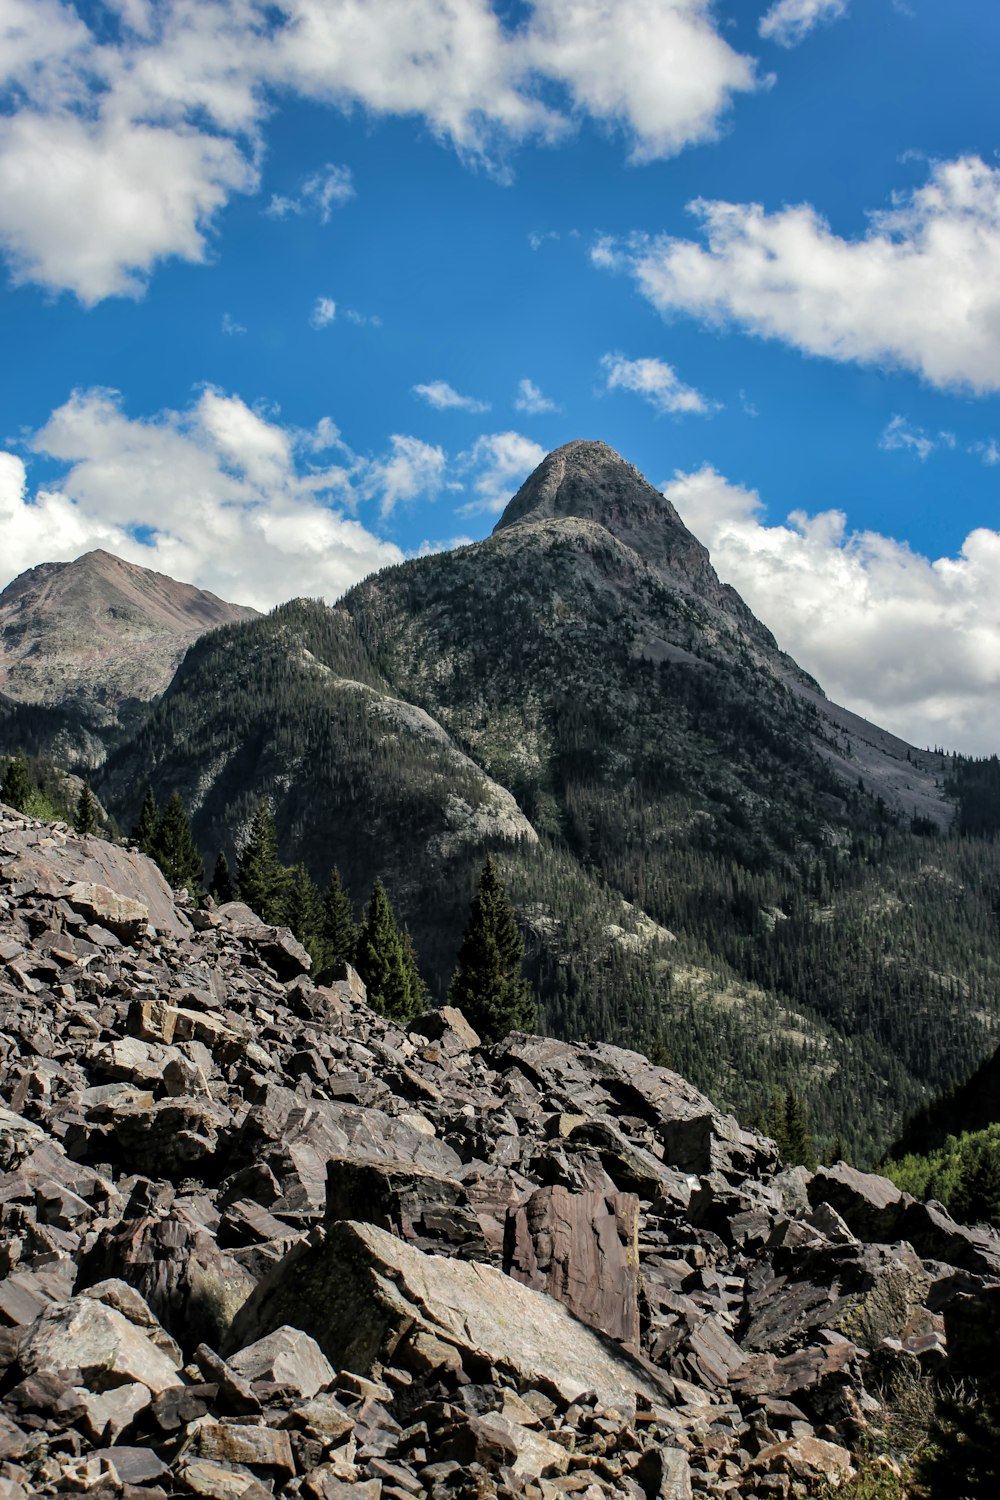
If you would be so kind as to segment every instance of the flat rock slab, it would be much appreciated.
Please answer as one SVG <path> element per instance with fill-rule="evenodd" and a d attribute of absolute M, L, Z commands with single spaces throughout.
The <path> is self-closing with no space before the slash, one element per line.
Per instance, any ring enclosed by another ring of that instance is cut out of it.
<path fill-rule="evenodd" d="M 374 1226 L 344 1221 L 332 1226 L 322 1247 L 297 1247 L 255 1291 L 234 1324 L 233 1338 L 243 1344 L 287 1323 L 311 1333 L 335 1367 L 366 1375 L 384 1363 L 390 1363 L 404 1342 L 422 1333 L 480 1361 L 485 1360 L 528 1383 L 547 1382 L 569 1401 L 592 1389 L 603 1405 L 629 1416 L 634 1413 L 637 1393 L 659 1403 L 672 1399 L 673 1387 L 669 1379 L 582 1324 L 553 1298 L 519 1284 L 491 1266 L 425 1254 Z"/>

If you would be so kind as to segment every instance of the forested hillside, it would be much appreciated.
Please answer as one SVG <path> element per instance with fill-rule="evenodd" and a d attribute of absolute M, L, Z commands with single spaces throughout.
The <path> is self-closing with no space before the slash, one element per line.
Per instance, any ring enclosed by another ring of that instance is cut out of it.
<path fill-rule="evenodd" d="M 547 460 L 487 542 L 386 570 L 350 592 L 337 610 L 303 600 L 198 641 L 142 729 L 108 764 L 99 789 L 126 828 L 135 820 L 148 779 L 162 807 L 174 791 L 182 795 L 207 864 L 221 847 L 233 863 L 261 796 L 271 801 L 285 862 L 304 862 L 320 887 L 337 864 L 359 913 L 377 877 L 411 932 L 431 992 L 443 999 L 483 854 L 494 850 L 523 925 L 544 1028 L 561 1035 L 602 1037 L 651 1049 L 750 1118 L 768 1109 L 773 1087 L 801 1092 L 821 1148 L 839 1134 L 859 1159 L 878 1157 L 913 1109 L 966 1075 L 996 1043 L 1000 949 L 995 912 L 1000 884 L 997 848 L 989 839 L 948 833 L 957 762 L 909 747 L 831 707 L 734 594 L 717 582 L 706 554 L 664 499 L 604 446 L 576 444 Z"/>

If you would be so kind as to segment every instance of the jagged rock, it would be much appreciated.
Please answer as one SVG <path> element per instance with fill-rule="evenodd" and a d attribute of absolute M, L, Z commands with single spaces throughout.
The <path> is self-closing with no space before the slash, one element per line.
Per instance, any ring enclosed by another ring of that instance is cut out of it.
<path fill-rule="evenodd" d="M 293 1388 L 304 1397 L 311 1398 L 334 1380 L 335 1372 L 315 1340 L 301 1330 L 285 1325 L 253 1343 L 245 1346 L 232 1355 L 228 1362 L 232 1369 L 250 1381 L 267 1380 Z"/>
<path fill-rule="evenodd" d="M 18 1359 L 25 1372 L 79 1368 L 87 1380 L 96 1383 L 97 1390 L 127 1382 L 139 1382 L 157 1394 L 178 1382 L 178 1364 L 116 1309 L 82 1296 L 45 1311 L 26 1332 L 20 1344 Z"/>
<path fill-rule="evenodd" d="M 537 1190 L 508 1219 L 503 1268 L 520 1283 L 545 1291 L 568 1307 L 581 1321 L 637 1350 L 639 1339 L 638 1278 L 638 1199 L 631 1194 L 572 1193 L 559 1186 Z"/>
<path fill-rule="evenodd" d="M 372 1225 L 342 1223 L 332 1226 L 323 1246 L 294 1251 L 251 1297 L 234 1324 L 233 1341 L 239 1342 L 287 1322 L 307 1329 L 336 1366 L 367 1373 L 383 1361 L 401 1357 L 405 1340 L 420 1330 L 480 1360 L 485 1359 L 529 1382 L 546 1381 L 570 1399 L 591 1388 L 606 1404 L 623 1412 L 634 1409 L 636 1392 L 660 1401 L 669 1395 L 670 1383 L 625 1354 L 614 1356 L 606 1344 L 552 1299 L 518 1284 L 491 1267 L 424 1254 Z"/>
<path fill-rule="evenodd" d="M 234 1317 L 254 1287 L 254 1281 L 232 1257 L 220 1250 L 209 1233 L 176 1211 L 164 1216 L 123 1220 L 117 1228 L 104 1230 L 84 1260 L 85 1275 L 98 1278 L 119 1277 L 137 1290 L 166 1330 L 190 1348 L 204 1341 L 216 1348 L 224 1340 Z"/>
<path fill-rule="evenodd" d="M 486 1247 L 483 1234 L 464 1187 L 454 1180 L 430 1174 L 409 1163 L 335 1159 L 327 1162 L 326 1217 L 330 1223 L 344 1218 L 374 1224 L 424 1249 L 444 1249 L 467 1258 L 486 1258 Z"/>
<path fill-rule="evenodd" d="M 277 934 L 239 906 L 137 927 L 129 944 L 66 898 L 74 884 L 90 882 L 132 900 L 89 861 L 91 842 L 0 811 L 0 1366 L 0 1482 L 28 1495 L 75 1488 L 133 1499 L 130 1492 L 359 1500 L 443 1500 L 462 1487 L 532 1500 L 668 1500 L 778 1493 L 835 1482 L 880 1381 L 902 1367 L 973 1377 L 994 1354 L 1000 1242 L 847 1167 L 779 1172 L 771 1142 L 736 1125 L 682 1078 L 620 1048 L 514 1035 L 486 1049 L 458 1013 L 440 1012 L 401 1030 L 371 1011 L 349 971 L 318 989 Z M 158 875 L 133 896 L 151 910 Z"/>

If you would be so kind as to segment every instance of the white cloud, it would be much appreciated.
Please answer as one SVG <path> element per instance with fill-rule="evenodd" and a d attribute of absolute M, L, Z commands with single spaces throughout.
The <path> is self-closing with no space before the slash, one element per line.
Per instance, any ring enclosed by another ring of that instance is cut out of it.
<path fill-rule="evenodd" d="M 473 413 L 483 413 L 490 409 L 489 403 L 483 402 L 473 397 L 461 395 L 447 382 L 440 379 L 426 384 L 416 384 L 412 391 L 436 410 L 461 410 Z"/>
<path fill-rule="evenodd" d="M 469 451 L 460 457 L 459 466 L 469 476 L 475 498 L 458 508 L 458 514 L 499 513 L 524 480 L 546 455 L 546 450 L 539 444 L 513 431 L 481 436 Z"/>
<path fill-rule="evenodd" d="M 591 252 L 596 265 L 627 270 L 652 304 L 665 315 L 683 311 L 716 325 L 733 323 L 760 337 L 777 338 L 804 352 L 841 361 L 894 365 L 915 371 L 934 386 L 967 388 L 980 393 L 1000 389 L 1000 171 L 973 155 L 933 166 L 925 186 L 898 198 L 890 210 L 874 215 L 869 233 L 855 240 L 838 237 L 810 204 L 768 213 L 759 205 L 700 200 L 690 206 L 702 224 L 707 245 L 668 236 L 621 246 L 604 240 Z"/>
<path fill-rule="evenodd" d="M 368 326 L 381 328 L 382 320 L 377 314 L 365 314 L 353 308 L 346 308 L 343 312 L 344 319 L 356 326 L 363 327 Z"/>
<path fill-rule="evenodd" d="M 565 83 L 577 107 L 597 120 L 621 127 L 630 136 L 632 160 L 645 161 L 674 154 L 693 141 L 712 139 L 719 133 L 719 121 L 734 93 L 753 89 L 757 84 L 753 62 L 732 49 L 717 30 L 711 0 L 567 0 L 537 0 L 525 44 L 529 58 L 541 74 Z"/>
<path fill-rule="evenodd" d="M 552 412 L 558 410 L 557 404 L 552 400 L 544 395 L 538 386 L 529 378 L 522 378 L 518 386 L 518 395 L 514 403 L 515 409 L 526 414 L 534 415 Z"/>
<path fill-rule="evenodd" d="M 1000 445 L 994 437 L 990 439 L 972 444 L 969 451 L 978 455 L 985 466 L 993 467 L 1000 463 Z"/>
<path fill-rule="evenodd" d="M 317 330 L 326 327 L 335 320 L 337 308 L 335 300 L 325 296 L 321 296 L 316 299 L 309 318 L 310 325 Z"/>
<path fill-rule="evenodd" d="M 759 34 L 764 38 L 772 40 L 785 47 L 795 47 L 818 25 L 832 22 L 846 15 L 848 7 L 848 0 L 776 0 L 759 24 Z"/>
<path fill-rule="evenodd" d="M 387 517 L 400 502 L 434 498 L 444 485 L 447 462 L 446 454 L 441 447 L 428 444 L 413 436 L 391 435 L 391 454 L 371 465 L 364 483 L 364 494 L 379 497 L 381 517 Z"/>
<path fill-rule="evenodd" d="M 233 194 L 256 191 L 268 118 L 280 96 L 312 100 L 346 111 L 358 104 L 373 115 L 415 116 L 463 155 L 501 167 L 506 149 L 527 139 L 558 140 L 584 115 L 627 133 L 635 160 L 667 155 L 714 134 L 735 93 L 757 87 L 753 62 L 732 50 L 715 23 L 709 0 L 534 0 L 519 26 L 506 25 L 490 0 L 165 0 L 121 0 L 96 11 L 102 25 L 92 32 L 74 6 L 54 0 L 3 0 L 0 4 L 0 77 L 13 103 L 0 122 L 0 244 L 16 279 L 71 292 L 88 305 L 112 295 L 139 295 L 156 264 L 165 257 L 204 261 L 221 212 Z M 347 168 L 327 164 L 294 196 L 274 196 L 267 211 L 278 217 L 312 208 L 324 219 L 354 191 Z"/>
<path fill-rule="evenodd" d="M 620 353 L 608 353 L 603 356 L 600 363 L 605 373 L 607 390 L 622 389 L 639 395 L 662 414 L 696 413 L 705 414 L 717 408 L 695 389 L 684 384 L 670 365 L 656 358 L 644 358 L 630 360 Z"/>
<path fill-rule="evenodd" d="M 222 333 L 228 336 L 237 336 L 247 334 L 247 328 L 236 320 L 227 312 L 222 315 L 221 328 Z"/>
<path fill-rule="evenodd" d="M 943 430 L 934 435 L 919 427 L 913 427 L 904 416 L 897 414 L 892 417 L 880 437 L 879 447 L 885 451 L 902 450 L 913 452 L 923 463 L 933 452 L 942 447 L 954 450 L 957 443 L 954 433 Z"/>
<path fill-rule="evenodd" d="M 323 596 L 332 601 L 364 574 L 403 558 L 398 548 L 374 535 L 349 514 L 369 468 L 346 451 L 333 421 L 324 417 L 310 433 L 290 430 L 247 406 L 240 398 L 209 389 L 185 412 L 166 411 L 146 421 L 126 417 L 114 392 L 94 390 L 75 393 L 32 438 L 31 448 L 67 466 L 57 484 L 27 491 L 24 460 L 12 453 L 0 453 L 0 533 L 4 538 L 1 585 L 25 569 L 43 561 L 71 559 L 92 548 L 102 546 L 130 560 L 211 589 L 223 597 L 265 608 L 295 595 Z M 337 446 L 347 454 L 346 465 L 317 466 L 305 456 Z M 149 547 L 134 539 L 137 528 L 154 534 Z"/>
<path fill-rule="evenodd" d="M 735 587 L 793 657 L 819 680 L 829 696 L 918 745 L 936 743 L 974 753 L 994 753 L 1000 746 L 1000 596 L 995 585 L 1000 567 L 1000 532 L 981 528 L 970 533 L 956 558 L 927 559 L 896 540 L 871 532 L 850 532 L 843 511 L 793 512 L 785 525 L 766 525 L 758 493 L 733 484 L 708 465 L 693 473 L 679 473 L 662 488 L 691 529 L 708 545 L 720 576 Z"/>
<path fill-rule="evenodd" d="M 327 163 L 321 170 L 305 179 L 300 193 L 296 198 L 274 194 L 264 212 L 271 218 L 284 219 L 290 216 L 300 216 L 309 211 L 315 211 L 324 225 L 329 222 L 334 208 L 343 206 L 355 196 L 352 173 L 349 167 Z"/>

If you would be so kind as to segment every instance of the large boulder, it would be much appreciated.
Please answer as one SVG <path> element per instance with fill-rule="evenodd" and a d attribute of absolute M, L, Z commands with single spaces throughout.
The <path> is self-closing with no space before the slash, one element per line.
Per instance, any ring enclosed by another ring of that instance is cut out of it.
<path fill-rule="evenodd" d="M 235 1320 L 229 1346 L 236 1349 L 286 1324 L 308 1331 L 334 1366 L 367 1376 L 385 1364 L 404 1360 L 414 1343 L 432 1341 L 478 1367 L 493 1365 L 530 1384 L 544 1382 L 570 1401 L 587 1391 L 595 1391 L 603 1404 L 626 1414 L 634 1412 L 637 1394 L 661 1403 L 672 1398 L 672 1383 L 653 1368 L 622 1351 L 575 1319 L 561 1303 L 513 1280 L 491 1266 L 425 1254 L 375 1226 L 346 1222 L 332 1225 L 322 1246 L 296 1248 L 259 1286 Z"/>
<path fill-rule="evenodd" d="M 45 1311 L 25 1333 L 19 1345 L 18 1362 L 27 1374 L 78 1368 L 91 1388 L 98 1391 L 132 1383 L 142 1384 L 156 1395 L 181 1381 L 176 1360 L 159 1347 L 116 1308 L 83 1295 Z"/>

